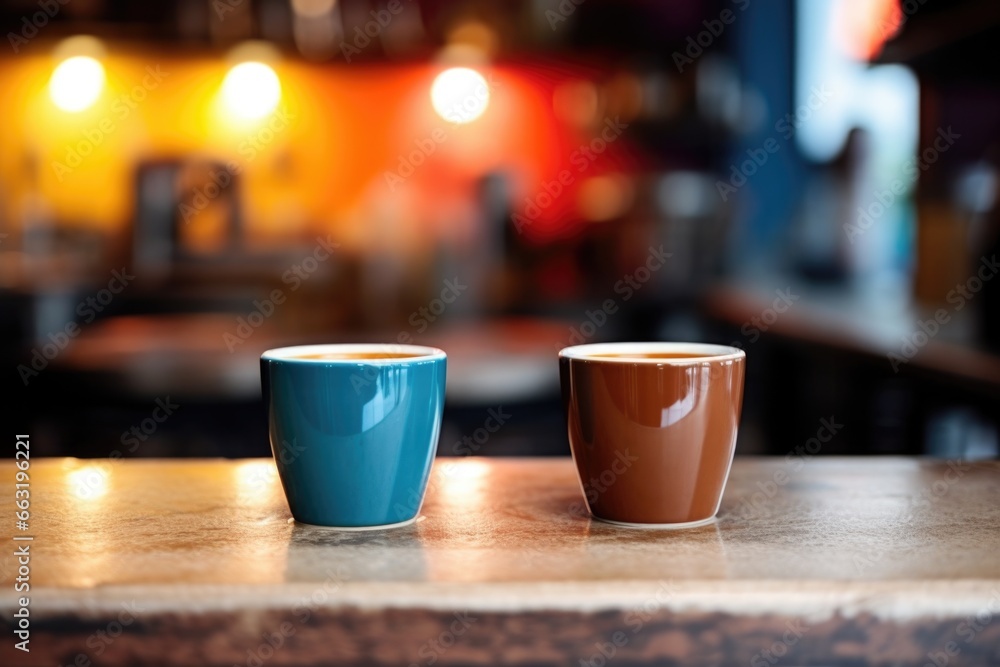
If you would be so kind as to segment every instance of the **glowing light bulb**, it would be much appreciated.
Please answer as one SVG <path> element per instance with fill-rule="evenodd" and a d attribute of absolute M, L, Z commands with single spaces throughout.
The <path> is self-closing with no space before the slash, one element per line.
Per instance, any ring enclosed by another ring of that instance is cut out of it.
<path fill-rule="evenodd" d="M 270 66 L 259 62 L 244 62 L 235 66 L 227 73 L 222 86 L 222 96 L 229 111 L 238 117 L 250 120 L 259 119 L 273 112 L 281 99 L 281 85 L 278 76 Z"/>
<path fill-rule="evenodd" d="M 91 106 L 101 94 L 105 80 L 105 72 L 101 63 L 96 59 L 86 56 L 75 56 L 62 61 L 53 72 L 49 85 L 49 94 L 54 104 L 62 110 L 73 113 L 81 111 Z"/>
<path fill-rule="evenodd" d="M 430 93 L 433 108 L 444 119 L 457 124 L 463 124 L 473 121 L 484 113 L 489 103 L 490 97 L 489 85 L 484 77 L 478 72 L 469 68 L 451 68 L 440 73 L 433 82 Z"/>

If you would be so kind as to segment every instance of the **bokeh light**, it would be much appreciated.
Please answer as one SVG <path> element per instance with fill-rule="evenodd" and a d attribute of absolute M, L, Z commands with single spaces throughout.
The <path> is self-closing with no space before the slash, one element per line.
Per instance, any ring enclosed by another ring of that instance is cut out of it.
<path fill-rule="evenodd" d="M 591 177 L 581 183 L 578 193 L 578 205 L 580 215 L 586 220 L 593 222 L 604 222 L 624 215 L 633 202 L 634 197 L 633 186 L 631 182 L 626 176 L 618 174 Z"/>
<path fill-rule="evenodd" d="M 480 117 L 485 111 L 489 103 L 490 95 L 489 85 L 483 75 L 471 68 L 457 67 L 442 71 L 434 81 L 431 88 L 431 102 L 436 112 L 444 119 L 457 124 L 468 123 Z"/>
<path fill-rule="evenodd" d="M 322 17 L 330 13 L 334 8 L 336 0 L 292 0 L 291 5 L 295 14 L 306 18 L 317 18 Z"/>
<path fill-rule="evenodd" d="M 248 120 L 256 120 L 266 116 L 275 110 L 281 98 L 281 85 L 278 76 L 270 66 L 260 62 L 244 62 L 234 66 L 227 74 L 222 85 L 222 96 L 228 110 L 237 117 Z"/>
<path fill-rule="evenodd" d="M 460 23 L 453 27 L 448 33 L 447 39 L 450 46 L 463 46 L 477 51 L 481 57 L 493 57 L 499 48 L 499 38 L 495 30 L 483 22 L 472 20 Z"/>
<path fill-rule="evenodd" d="M 107 464 L 88 464 L 70 472 L 66 477 L 66 481 L 73 496 L 81 500 L 95 500 L 104 496 L 108 493 L 110 468 Z"/>
<path fill-rule="evenodd" d="M 53 71 L 49 84 L 49 94 L 54 104 L 63 111 L 73 113 L 88 109 L 99 97 L 105 84 L 105 73 L 103 65 L 97 60 L 88 56 L 74 56 L 62 61 Z"/>
<path fill-rule="evenodd" d="M 584 80 L 573 80 L 560 83 L 553 91 L 553 109 L 555 114 L 559 119 L 576 128 L 584 128 L 598 122 L 598 117 L 600 100 L 597 86 L 592 82 Z"/>

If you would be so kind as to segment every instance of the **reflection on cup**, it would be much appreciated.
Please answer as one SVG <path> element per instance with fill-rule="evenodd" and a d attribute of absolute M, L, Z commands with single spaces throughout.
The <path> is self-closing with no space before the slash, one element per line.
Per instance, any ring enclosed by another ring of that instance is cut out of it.
<path fill-rule="evenodd" d="M 282 348 L 268 351 L 261 356 L 261 376 L 272 451 L 291 512 L 298 522 L 350 530 L 394 527 L 414 521 L 420 509 L 441 426 L 445 390 L 446 353 L 429 346 L 369 345 L 319 345 Z"/>
<path fill-rule="evenodd" d="M 733 457 L 742 402 L 746 353 L 736 348 L 692 343 L 614 343 L 573 346 L 562 350 L 559 356 L 563 399 L 571 448 L 587 503 L 594 518 L 626 525 L 688 527 L 711 522 L 717 513 Z"/>

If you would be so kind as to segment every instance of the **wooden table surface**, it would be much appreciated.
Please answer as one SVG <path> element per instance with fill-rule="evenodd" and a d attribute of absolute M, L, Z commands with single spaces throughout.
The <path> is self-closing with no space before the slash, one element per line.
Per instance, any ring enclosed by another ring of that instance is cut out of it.
<path fill-rule="evenodd" d="M 30 463 L 31 513 L 28 531 L 14 530 L 14 494 L 10 482 L 0 502 L 14 535 L 34 540 L 9 541 L 0 562 L 4 639 L 0 646 L 1 665 L 161 665 L 480 664 L 739 664 L 744 665 L 933 664 L 933 655 L 953 665 L 1000 664 L 1000 463 L 948 463 L 896 458 L 809 458 L 805 452 L 785 459 L 736 459 L 717 524 L 685 531 L 624 529 L 588 519 L 570 459 L 438 459 L 421 519 L 407 528 L 366 533 L 343 533 L 293 523 L 270 460 L 177 460 L 133 461 L 38 459 Z M 30 596 L 30 654 L 15 650 L 12 618 L 23 595 Z M 30 543 L 30 594 L 14 592 L 19 565 L 13 551 Z M 13 480 L 14 464 L 5 462 L 2 478 Z"/>

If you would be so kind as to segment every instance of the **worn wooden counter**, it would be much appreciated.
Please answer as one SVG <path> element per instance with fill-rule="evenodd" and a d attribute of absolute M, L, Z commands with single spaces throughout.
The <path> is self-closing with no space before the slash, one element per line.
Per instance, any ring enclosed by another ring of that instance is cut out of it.
<path fill-rule="evenodd" d="M 0 665 L 160 664 L 164 665 L 479 664 L 734 664 L 745 665 L 916 664 L 980 665 L 1000 663 L 1000 463 L 953 464 L 902 459 L 808 459 L 793 455 L 788 459 L 737 459 L 717 524 L 687 531 L 636 531 L 593 522 L 581 512 L 579 488 L 569 459 L 440 459 L 436 466 L 421 520 L 407 528 L 371 533 L 341 533 L 291 523 L 272 463 L 265 460 L 141 461 L 32 460 L 32 512 L 28 531 L 14 530 L 13 463 L 3 463 L 3 514 L 9 518 L 8 546 L 0 559 L 4 632 Z M 19 565 L 13 551 L 30 543 L 30 654 L 15 650 L 12 621 L 21 594 L 14 591 Z"/>

